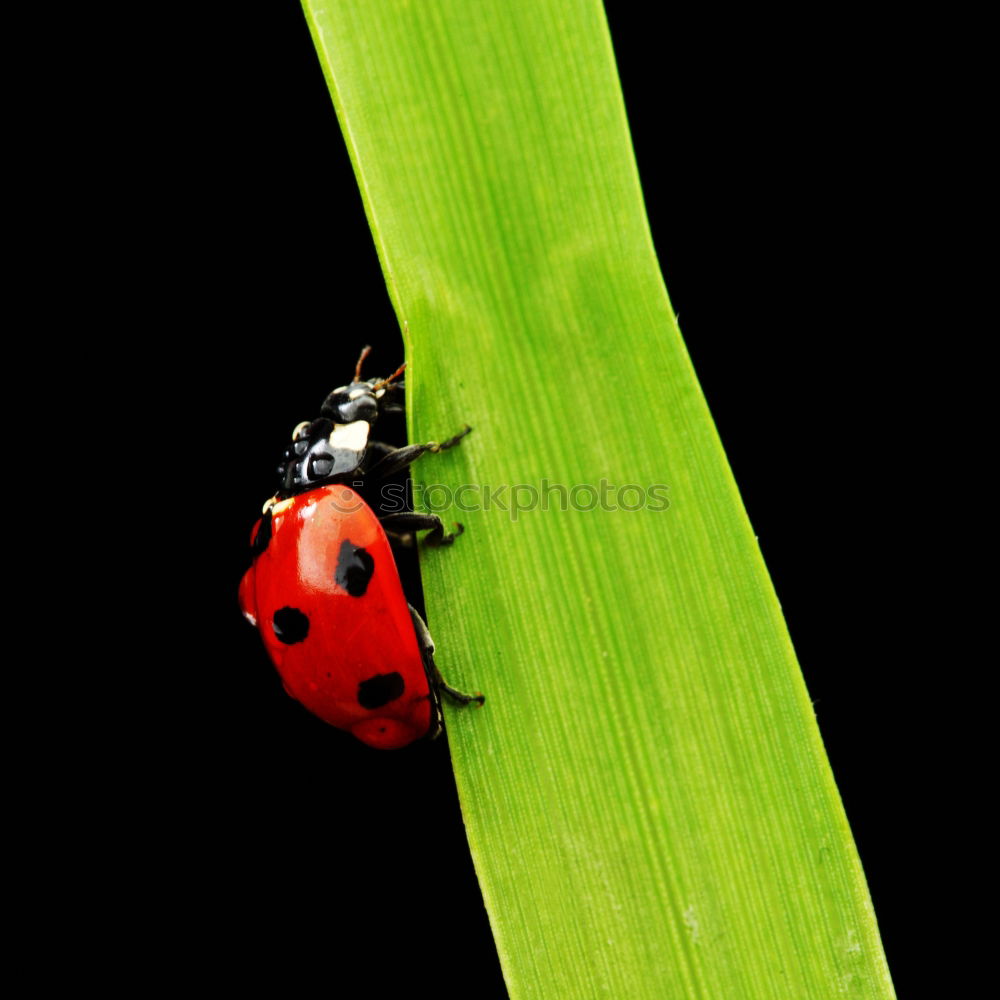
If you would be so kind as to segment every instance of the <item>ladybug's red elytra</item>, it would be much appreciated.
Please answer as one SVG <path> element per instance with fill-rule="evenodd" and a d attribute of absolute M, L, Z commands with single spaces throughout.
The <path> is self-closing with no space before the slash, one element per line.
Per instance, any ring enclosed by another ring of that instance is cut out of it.
<path fill-rule="evenodd" d="M 363 349 L 352 382 L 329 393 L 317 419 L 297 426 L 279 467 L 281 485 L 250 533 L 253 562 L 240 583 L 239 600 L 243 615 L 257 628 L 288 693 L 321 719 L 376 748 L 393 749 L 440 734 L 442 728 L 441 693 L 462 704 L 485 702 L 482 695 L 467 695 L 446 685 L 433 660 L 434 645 L 422 618 L 406 600 L 387 534 L 404 535 L 426 530 L 425 544 L 450 545 L 462 528 L 447 534 L 438 515 L 407 512 L 379 515 L 362 498 L 365 488 L 405 469 L 420 456 L 456 446 L 471 427 L 448 440 L 396 448 L 368 438 L 379 414 L 399 410 L 402 367 L 385 379 L 361 380 L 361 367 L 371 348 Z"/>

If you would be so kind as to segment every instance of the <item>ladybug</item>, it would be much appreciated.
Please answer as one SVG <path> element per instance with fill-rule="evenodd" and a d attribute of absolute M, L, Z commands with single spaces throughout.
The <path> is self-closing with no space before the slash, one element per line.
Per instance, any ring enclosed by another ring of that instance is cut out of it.
<path fill-rule="evenodd" d="M 407 541 L 417 531 L 429 530 L 424 543 L 437 546 L 450 545 L 463 528 L 447 534 L 438 515 L 409 512 L 378 515 L 365 500 L 366 489 L 397 473 L 427 452 L 439 452 L 457 445 L 471 427 L 445 441 L 394 448 L 368 436 L 381 413 L 400 412 L 403 365 L 387 378 L 362 381 L 361 368 L 371 348 L 363 349 L 351 383 L 333 390 L 321 405 L 319 418 L 297 425 L 279 466 L 280 485 L 251 532 L 252 563 L 239 586 L 239 602 L 245 618 L 257 627 L 288 694 L 320 718 L 376 748 L 391 749 L 439 735 L 443 725 L 441 693 L 461 704 L 484 703 L 483 695 L 467 695 L 446 684 L 433 661 L 434 645 L 423 619 L 406 600 L 389 539 Z"/>

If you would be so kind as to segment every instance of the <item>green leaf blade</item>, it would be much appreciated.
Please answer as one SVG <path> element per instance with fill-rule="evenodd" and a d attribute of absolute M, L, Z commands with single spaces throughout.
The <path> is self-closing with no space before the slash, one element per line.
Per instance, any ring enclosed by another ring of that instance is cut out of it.
<path fill-rule="evenodd" d="M 893 996 L 864 880 L 776 597 L 677 328 L 650 239 L 603 11 L 596 2 L 306 0 L 305 7 L 345 132 L 394 305 L 407 326 L 411 439 L 441 439 L 469 421 L 476 430 L 458 449 L 422 461 L 414 472 L 418 485 L 476 486 L 465 494 L 481 509 L 442 511 L 468 529 L 453 549 L 429 552 L 423 560 L 425 594 L 440 667 L 451 684 L 488 694 L 483 710 L 448 711 L 449 739 L 471 847 L 511 997 L 878 998 Z M 601 486 L 665 487 L 665 510 L 560 510 L 560 490 Z M 549 510 L 510 511 L 511 487 L 526 499 L 550 485 Z M 500 490 L 508 509 L 483 509 L 484 490 Z"/>

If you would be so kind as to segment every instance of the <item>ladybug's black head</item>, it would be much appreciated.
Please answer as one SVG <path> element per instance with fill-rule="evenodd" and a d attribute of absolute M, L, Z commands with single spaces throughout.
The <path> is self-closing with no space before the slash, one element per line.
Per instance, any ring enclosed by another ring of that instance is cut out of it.
<path fill-rule="evenodd" d="M 328 395 L 321 408 L 321 414 L 340 424 L 352 423 L 358 420 L 364 420 L 370 424 L 374 423 L 378 415 L 378 401 L 385 391 L 380 389 L 377 396 L 374 387 L 376 383 L 358 381 L 334 390 Z"/>
<path fill-rule="evenodd" d="M 394 381 L 403 373 L 405 365 L 400 366 L 389 378 L 362 381 L 360 375 L 362 364 L 372 348 L 366 346 L 357 363 L 354 380 L 349 384 L 335 389 L 328 395 L 321 408 L 321 415 L 330 419 L 339 424 L 349 424 L 362 419 L 372 425 L 378 417 L 381 403 L 385 397 L 390 396 L 400 389 L 402 384 Z"/>
<path fill-rule="evenodd" d="M 362 381 L 360 377 L 361 365 L 371 348 L 365 348 L 357 365 L 354 380 L 349 384 L 333 390 L 322 404 L 320 418 L 297 426 L 294 431 L 291 444 L 286 448 L 278 471 L 282 481 L 277 496 L 287 497 L 356 473 L 364 459 L 370 428 L 381 411 L 400 408 L 390 400 L 403 384 L 395 380 L 402 374 L 403 366 L 386 379 Z"/>

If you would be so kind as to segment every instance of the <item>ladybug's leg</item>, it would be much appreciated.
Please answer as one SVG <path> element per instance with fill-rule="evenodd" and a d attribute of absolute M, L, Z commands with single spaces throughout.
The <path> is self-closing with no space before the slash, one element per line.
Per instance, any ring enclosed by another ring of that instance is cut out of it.
<path fill-rule="evenodd" d="M 450 545 L 465 529 L 459 522 L 455 524 L 456 530 L 452 533 L 445 533 L 443 521 L 437 515 L 411 512 L 401 512 L 384 515 L 379 519 L 386 531 L 398 536 L 418 531 L 429 530 L 429 534 L 424 539 L 425 544 L 434 547 Z"/>
<path fill-rule="evenodd" d="M 395 446 L 376 440 L 368 440 L 366 447 L 366 454 L 376 454 L 381 458 L 397 450 Z"/>
<path fill-rule="evenodd" d="M 443 442 L 434 442 L 405 446 L 388 452 L 365 473 L 366 477 L 373 479 L 383 479 L 403 470 L 427 452 L 436 453 L 455 446 L 473 429 L 467 425 L 462 432 Z"/>
<path fill-rule="evenodd" d="M 435 687 L 460 705 L 467 705 L 473 702 L 482 705 L 485 701 L 485 696 L 481 694 L 470 695 L 453 688 L 445 682 L 433 659 L 435 646 L 425 622 L 413 606 L 408 604 L 417 638 L 428 675 Z"/>
<path fill-rule="evenodd" d="M 401 380 L 393 383 L 386 387 L 384 395 L 380 403 L 380 413 L 400 413 L 404 412 L 402 400 L 405 381 Z"/>

